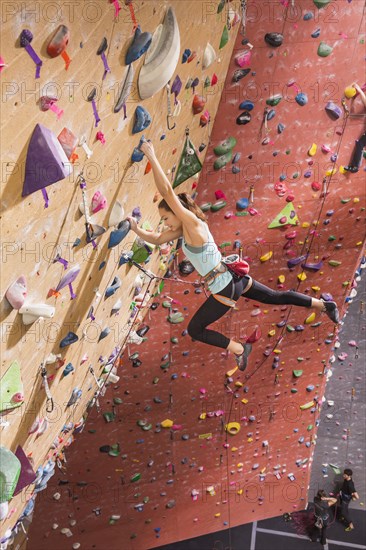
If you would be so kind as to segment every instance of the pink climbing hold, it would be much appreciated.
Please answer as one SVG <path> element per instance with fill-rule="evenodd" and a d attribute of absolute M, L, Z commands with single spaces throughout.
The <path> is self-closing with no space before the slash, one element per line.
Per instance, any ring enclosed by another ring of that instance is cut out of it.
<path fill-rule="evenodd" d="M 101 210 L 106 208 L 107 204 L 107 199 L 102 195 L 100 191 L 96 191 L 93 196 L 92 201 L 92 210 L 93 214 L 94 214 Z"/>
<path fill-rule="evenodd" d="M 105 137 L 103 133 L 104 132 L 98 131 L 96 135 L 96 139 L 102 143 L 103 144 L 107 143 L 106 142 Z"/>
<path fill-rule="evenodd" d="M 57 107 L 56 102 L 59 100 L 55 97 L 45 96 L 41 96 L 40 99 L 40 107 L 43 112 L 45 112 L 49 110 L 53 111 L 56 114 L 58 121 L 64 112 L 63 110 Z"/>

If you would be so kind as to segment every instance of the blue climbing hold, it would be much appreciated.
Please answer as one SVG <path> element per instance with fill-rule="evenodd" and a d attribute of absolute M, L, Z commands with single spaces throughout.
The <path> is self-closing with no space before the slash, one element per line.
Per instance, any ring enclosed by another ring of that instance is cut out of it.
<path fill-rule="evenodd" d="M 151 123 L 151 117 L 149 113 L 145 108 L 141 106 L 137 106 L 135 112 L 135 120 L 134 125 L 132 130 L 132 134 L 135 134 L 140 132 L 146 129 Z"/>
<path fill-rule="evenodd" d="M 133 251 L 128 251 L 130 252 L 126 252 L 122 253 L 119 262 L 119 266 L 117 267 L 120 267 L 125 264 L 129 262 L 131 259 L 133 255 Z"/>
<path fill-rule="evenodd" d="M 303 20 L 308 21 L 306 20 L 311 20 L 313 17 L 313 13 L 311 12 L 306 12 L 303 17 Z"/>
<path fill-rule="evenodd" d="M 308 102 L 308 97 L 306 93 L 302 92 L 299 92 L 295 97 L 296 102 L 301 106 L 303 106 L 307 104 Z"/>
<path fill-rule="evenodd" d="M 312 38 L 318 38 L 320 36 L 320 32 L 321 32 L 320 28 L 317 28 L 311 35 Z"/>
<path fill-rule="evenodd" d="M 281 123 L 279 123 L 277 127 L 277 131 L 279 135 L 280 134 L 284 131 L 285 127 L 285 125 Z"/>
<path fill-rule="evenodd" d="M 284 181 L 286 179 L 286 175 L 284 174 L 280 174 L 279 178 L 280 182 Z"/>
<path fill-rule="evenodd" d="M 113 295 L 121 285 L 121 279 L 117 276 L 116 275 L 112 283 L 113 284 L 108 287 L 107 288 L 105 294 L 105 298 L 107 298 Z"/>
<path fill-rule="evenodd" d="M 245 110 L 250 111 L 254 108 L 254 103 L 248 100 L 244 100 L 246 101 L 241 102 L 239 106 L 240 111 L 241 110 Z"/>
<path fill-rule="evenodd" d="M 60 348 L 63 348 L 74 343 L 79 340 L 78 336 L 73 332 L 70 331 L 61 341 L 59 345 Z"/>
<path fill-rule="evenodd" d="M 107 327 L 106 328 L 102 330 L 98 339 L 98 342 L 107 337 L 110 333 L 110 329 L 111 328 Z"/>
<path fill-rule="evenodd" d="M 274 109 L 272 109 L 268 111 L 267 116 L 267 121 L 271 120 L 275 117 L 275 113 L 276 114 Z"/>
<path fill-rule="evenodd" d="M 240 167 L 236 165 L 233 165 L 232 168 L 232 173 L 235 174 L 239 173 L 240 171 Z"/>
<path fill-rule="evenodd" d="M 190 49 L 185 49 L 182 56 L 182 63 L 186 63 L 188 59 L 191 55 L 191 53 L 192 53 Z"/>
<path fill-rule="evenodd" d="M 248 208 L 249 204 L 249 200 L 246 198 L 240 198 L 236 203 L 236 208 L 239 210 L 243 210 L 247 208 Z"/>
<path fill-rule="evenodd" d="M 130 65 L 133 62 L 141 57 L 147 50 L 151 44 L 152 38 L 152 34 L 148 32 L 142 33 L 140 26 L 136 28 L 135 34 L 133 40 L 126 53 L 125 61 L 126 65 Z"/>
<path fill-rule="evenodd" d="M 130 230 L 130 223 L 128 220 L 124 220 L 118 225 L 118 229 L 111 232 L 108 245 L 108 249 L 112 248 L 118 245 L 126 236 Z"/>
<path fill-rule="evenodd" d="M 73 371 L 74 371 L 74 368 L 72 364 L 70 363 L 68 363 L 64 369 L 63 373 L 62 373 L 64 377 L 66 376 Z"/>

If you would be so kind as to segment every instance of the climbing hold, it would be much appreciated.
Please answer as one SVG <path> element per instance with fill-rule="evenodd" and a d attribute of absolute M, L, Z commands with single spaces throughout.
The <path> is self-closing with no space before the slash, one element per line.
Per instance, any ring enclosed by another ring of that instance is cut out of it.
<path fill-rule="evenodd" d="M 25 299 L 27 295 L 27 288 L 25 276 L 21 275 L 10 285 L 5 294 L 5 296 L 9 303 L 13 308 L 18 310 L 24 305 Z"/>
<path fill-rule="evenodd" d="M 244 100 L 244 101 L 240 103 L 239 108 L 240 110 L 244 110 L 249 111 L 253 110 L 254 106 L 254 103 L 248 100 Z"/>
<path fill-rule="evenodd" d="M 251 58 L 251 51 L 249 50 L 244 50 L 234 55 L 234 59 L 237 65 L 242 68 L 246 65 L 249 65 Z"/>
<path fill-rule="evenodd" d="M 122 283 L 121 284 L 121 279 L 117 276 L 115 276 L 112 283 L 109 287 L 107 287 L 105 294 L 105 298 L 107 298 L 113 295 L 120 287 Z"/>
<path fill-rule="evenodd" d="M 271 259 L 273 255 L 273 253 L 274 252 L 270 251 L 260 257 L 260 261 L 263 263 Z"/>
<path fill-rule="evenodd" d="M 332 0 L 313 0 L 315 5 L 319 9 L 326 7 L 331 1 Z"/>
<path fill-rule="evenodd" d="M 274 32 L 269 33 L 265 34 L 264 39 L 266 43 L 273 47 L 279 47 L 283 42 L 283 35 L 280 33 Z"/>
<path fill-rule="evenodd" d="M 228 43 L 229 37 L 229 32 L 227 27 L 225 24 L 221 37 L 219 47 L 219 49 L 221 49 Z"/>
<path fill-rule="evenodd" d="M 281 123 L 279 123 L 277 127 L 277 131 L 279 135 L 280 134 L 284 131 L 285 127 L 285 125 Z"/>
<path fill-rule="evenodd" d="M 309 402 L 305 404 L 300 406 L 301 411 L 302 410 L 306 410 L 311 408 L 316 404 L 314 403 L 316 402 L 312 401 L 310 402 Z M 310 429 L 312 429 L 312 425 L 311 427 Z M 309 428 L 309 426 L 308 429 L 310 432 Z"/>
<path fill-rule="evenodd" d="M 293 206 L 292 202 L 289 202 L 281 211 L 272 221 L 268 226 L 268 228 L 275 228 L 280 227 L 286 224 L 291 225 L 297 225 L 299 221 Z"/>
<path fill-rule="evenodd" d="M 325 43 L 326 42 L 320 42 L 317 52 L 318 56 L 322 57 L 326 57 L 330 55 L 333 50 L 333 48 Z"/>
<path fill-rule="evenodd" d="M 266 100 L 266 104 L 270 106 L 275 106 L 279 104 L 282 99 L 283 98 L 281 94 L 275 94 Z"/>
<path fill-rule="evenodd" d="M 236 83 L 238 82 L 244 77 L 249 74 L 251 69 L 249 68 L 245 68 L 247 69 L 239 69 L 235 70 L 233 74 L 232 81 Z"/>
<path fill-rule="evenodd" d="M 8 369 L 0 380 L 0 413 L 20 406 L 24 401 L 23 384 L 21 378 L 20 364 L 16 361 L 13 361 Z"/>
<path fill-rule="evenodd" d="M 295 97 L 296 102 L 301 106 L 303 106 L 307 104 L 308 102 L 308 97 L 306 93 L 302 92 L 299 92 Z"/>
<path fill-rule="evenodd" d="M 237 142 L 237 140 L 233 137 L 231 136 L 228 138 L 219 145 L 215 147 L 214 147 L 213 151 L 217 156 L 221 156 L 232 151 L 232 149 L 236 146 Z"/>
<path fill-rule="evenodd" d="M 151 117 L 147 109 L 141 106 L 137 106 L 135 112 L 135 120 L 134 125 L 132 130 L 132 134 L 135 134 L 144 130 L 151 124 Z"/>
<path fill-rule="evenodd" d="M 236 124 L 240 125 L 244 125 L 248 124 L 251 120 L 251 115 L 248 111 L 244 111 L 237 117 L 236 122 Z"/>
<path fill-rule="evenodd" d="M 125 64 L 129 65 L 138 59 L 147 51 L 150 46 L 152 41 L 152 37 L 151 33 L 147 32 L 142 33 L 140 26 L 138 26 L 135 31 L 134 37 L 132 42 L 127 50 L 125 58 Z"/>
<path fill-rule="evenodd" d="M 82 390 L 75 388 L 72 392 L 72 393 L 68 402 L 66 405 L 66 407 L 68 407 L 74 405 L 81 396 L 82 394 Z"/>
<path fill-rule="evenodd" d="M 344 94 L 347 99 L 351 99 L 351 98 L 355 97 L 355 96 L 357 92 L 353 85 L 349 85 L 351 86 L 347 86 L 344 91 Z"/>
<path fill-rule="evenodd" d="M 214 166 L 214 170 L 218 171 L 232 160 L 232 153 L 230 150 L 229 152 L 223 155 L 222 155 L 216 159 L 213 166 Z"/>
<path fill-rule="evenodd" d="M 334 120 L 335 120 L 339 119 L 342 115 L 342 109 L 338 106 L 332 101 L 330 101 L 326 103 L 325 109 L 328 115 Z"/>
<path fill-rule="evenodd" d="M 63 348 L 72 344 L 78 341 L 79 339 L 77 335 L 74 332 L 70 331 L 69 331 L 67 335 L 62 339 L 59 345 L 60 348 Z"/>
<path fill-rule="evenodd" d="M 317 150 L 317 146 L 314 142 L 311 147 L 310 147 L 308 151 L 308 155 L 312 157 L 313 156 L 316 154 Z"/>
<path fill-rule="evenodd" d="M 238 199 L 236 203 L 236 208 L 239 210 L 243 210 L 247 208 L 248 208 L 249 204 L 249 200 L 246 198 L 240 198 L 242 199 Z"/>
<path fill-rule="evenodd" d="M 303 372 L 303 370 L 293 370 L 292 373 L 293 371 L 293 376 L 296 378 L 298 378 L 302 376 Z"/>
<path fill-rule="evenodd" d="M 119 223 L 118 228 L 118 229 L 111 232 L 108 245 L 108 249 L 112 248 L 118 245 L 126 236 L 130 230 L 131 226 L 130 227 L 130 222 L 126 219 Z"/>
<path fill-rule="evenodd" d="M 225 430 L 231 435 L 235 435 L 240 431 L 241 427 L 239 423 L 237 422 L 230 422 L 225 425 Z"/>
<path fill-rule="evenodd" d="M 60 25 L 56 30 L 49 43 L 47 47 L 47 53 L 52 59 L 60 55 L 61 55 L 64 60 L 65 64 L 65 70 L 67 70 L 71 62 L 71 60 L 66 52 L 66 48 L 69 42 L 70 34 L 68 27 L 64 25 Z"/>
<path fill-rule="evenodd" d="M 309 324 L 313 323 L 316 317 L 316 313 L 314 312 L 311 313 L 311 314 L 307 316 L 305 320 L 305 324 Z"/>
<path fill-rule="evenodd" d="M 192 106 L 193 112 L 194 114 L 198 114 L 203 111 L 206 101 L 207 100 L 203 97 L 196 94 L 193 99 Z"/>
<path fill-rule="evenodd" d="M 209 67 L 216 59 L 216 53 L 214 49 L 210 43 L 208 42 L 205 49 L 203 56 L 202 65 L 203 69 L 205 69 Z"/>
<path fill-rule="evenodd" d="M 124 118 L 128 117 L 127 116 L 126 109 L 126 102 L 130 94 L 134 77 L 134 69 L 132 63 L 128 68 L 125 78 L 121 86 L 121 90 L 118 96 L 118 98 L 114 108 L 114 113 L 118 113 L 124 107 Z"/>
<path fill-rule="evenodd" d="M 164 428 L 171 428 L 173 426 L 174 422 L 172 420 L 168 419 L 165 420 L 161 422 L 161 426 Z"/>
<path fill-rule="evenodd" d="M 68 159 L 59 141 L 52 131 L 41 125 L 37 124 L 32 134 L 29 144 L 27 154 L 25 170 L 25 175 L 22 194 L 23 197 L 42 189 L 69 176 L 72 170 L 71 164 Z M 48 170 L 51 165 L 53 170 Z"/>

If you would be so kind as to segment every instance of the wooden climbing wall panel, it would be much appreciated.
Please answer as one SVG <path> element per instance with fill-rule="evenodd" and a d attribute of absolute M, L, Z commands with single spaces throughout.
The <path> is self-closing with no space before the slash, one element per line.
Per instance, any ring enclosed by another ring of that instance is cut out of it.
<path fill-rule="evenodd" d="M 190 275 L 182 285 L 170 278 L 144 321 L 151 327 L 142 346 L 131 346 L 123 356 L 119 380 L 100 401 L 100 409 L 92 409 L 85 428 L 67 454 L 67 467 L 59 470 L 38 498 L 27 549 L 63 548 L 70 541 L 87 548 L 127 548 L 143 550 L 305 507 L 322 396 L 336 341 L 335 326 L 323 315 L 317 314 L 315 320 L 307 324 L 308 310 L 239 300 L 235 311 L 216 324 L 218 329 L 241 341 L 260 328 L 262 336 L 254 345 L 246 374 L 230 373 L 234 366 L 233 357 L 191 340 L 185 331 L 188 321 L 204 298 L 193 285 L 197 274 Z M 340 106 L 344 88 L 354 81 L 363 83 L 358 61 L 364 54 L 363 15 L 361 3 L 332 2 L 319 11 L 311 0 L 289 3 L 248 2 L 246 37 L 253 46 L 248 74 L 237 83 L 232 82 L 233 71 L 239 69 L 233 57 L 244 49 L 242 35 L 238 35 L 199 184 L 198 203 L 215 202 L 215 191 L 221 190 L 226 196 L 226 207 L 208 215 L 211 230 L 226 252 L 233 250 L 234 241 L 239 239 L 244 255 L 250 257 L 251 275 L 273 288 L 297 289 L 315 298 L 330 292 L 343 311 L 352 287 L 353 274 L 363 249 L 365 196 L 362 174 L 343 174 L 339 167 L 348 163 L 355 139 L 364 131 L 362 117 L 331 119 L 324 109 L 329 100 Z M 213 148 L 231 135 L 238 141 L 232 153 L 242 153 L 234 175 L 231 162 L 219 171 L 213 171 Z M 267 229 L 286 205 L 289 194 L 299 221 L 296 226 Z M 309 250 L 308 263 L 324 262 L 318 271 L 302 270 L 300 263 L 290 270 L 286 262 L 300 256 Z M 241 101 L 253 101 L 250 123 L 240 126 L 236 122 Z M 237 215 L 236 200 L 250 197 L 250 186 L 254 186 L 253 210 Z M 283 44 L 278 48 L 269 47 L 263 39 L 266 32 L 282 32 Z M 321 40 L 334 49 L 326 59 L 316 55 Z M 167 317 L 178 310 L 186 319 L 177 325 L 167 322 Z M 241 431 L 229 436 L 224 425 L 237 421 Z M 346 102 L 352 113 L 363 113 L 360 101 Z M 283 96 L 278 105 L 270 106 L 265 102 L 277 93 Z M 301 107 L 294 98 L 299 93 L 306 93 L 308 102 Z M 263 124 L 265 108 L 274 109 L 274 117 Z M 282 197 L 275 192 L 275 184 L 283 183 L 286 189 Z M 128 359 L 135 352 L 139 354 L 140 366 Z M 318 147 L 313 157 L 308 154 L 314 142 Z M 169 169 L 164 147 L 163 167 Z M 172 311 L 163 306 L 173 299 Z M 285 126 L 281 134 L 277 129 L 279 122 Z M 319 27 L 321 36 L 310 37 Z M 114 413 L 106 420 L 101 413 Z M 291 240 L 284 235 L 296 231 Z M 336 167 L 336 174 L 325 175 Z"/>
<path fill-rule="evenodd" d="M 14 452 L 18 444 L 32 460 L 35 470 L 71 442 L 73 428 L 80 422 L 97 386 L 89 366 L 98 378 L 109 355 L 124 343 L 136 308 L 133 303 L 138 272 L 126 266 L 117 267 L 122 251 L 129 250 L 135 239 L 131 234 L 117 247 L 107 250 L 111 228 L 97 240 L 97 247 L 85 243 L 85 220 L 79 209 L 82 198 L 78 177 L 82 170 L 87 186 L 87 203 L 98 190 L 106 199 L 108 206 L 93 216 L 94 223 L 107 228 L 111 211 L 117 200 L 121 202 L 126 216 L 139 206 L 144 220 L 157 228 L 159 217 L 153 201 L 155 191 L 151 174 L 145 174 L 146 160 L 139 164 L 131 162 L 131 155 L 142 134 L 132 135 L 135 108 L 140 104 L 149 111 L 153 122 L 144 134 L 154 140 L 156 150 L 165 165 L 177 166 L 188 126 L 193 144 L 208 143 L 208 127 L 200 126 L 200 115 L 194 115 L 192 108 L 194 89 L 185 85 L 197 79 L 195 93 L 205 96 L 212 123 L 215 117 L 238 27 L 232 26 L 227 46 L 219 52 L 220 37 L 226 23 L 226 11 L 219 15 L 209 10 L 205 1 L 135 1 L 132 5 L 136 19 L 143 31 L 153 32 L 163 21 L 168 8 L 173 7 L 181 34 L 179 60 L 170 83 L 178 74 L 182 82 L 180 114 L 169 119 L 173 130 L 167 129 L 167 93 L 165 87 L 151 98 L 140 102 L 137 81 L 143 57 L 133 63 L 135 75 L 127 105 L 127 118 L 113 110 L 127 72 L 125 56 L 134 36 L 130 8 L 124 2 L 84 1 L 76 4 L 30 1 L 21 3 L 3 2 L 2 7 L 1 55 L 4 66 L 1 74 L 2 97 L 1 149 L 2 153 L 2 205 L 1 314 L 2 328 L 1 377 L 14 360 L 19 361 L 24 389 L 24 404 L 2 415 L 1 444 Z M 31 136 L 36 124 L 42 124 L 57 136 L 65 126 L 72 131 L 80 143 L 84 140 L 93 154 L 88 159 L 87 150 L 77 146 L 72 173 L 69 177 L 47 187 L 49 206 L 45 208 L 41 190 L 22 198 L 26 157 Z M 55 307 L 54 316 L 25 326 L 18 311 L 11 308 L 5 296 L 8 287 L 22 274 L 26 277 L 28 292 L 25 304 L 47 304 Z M 67 71 L 62 57 L 50 58 L 45 51 L 50 39 L 60 23 L 69 27 L 70 37 L 67 51 L 72 61 Z M 66 272 L 63 264 L 54 260 L 59 256 L 68 263 L 68 271 L 79 263 L 81 270 L 72 287 L 77 298 L 71 300 L 67 286 L 57 295 L 48 296 L 50 289 L 55 289 Z M 32 492 L 32 487 L 11 500 L 8 517 L 1 525 L 2 534 L 16 522 Z M 23 28 L 33 33 L 32 46 L 43 62 L 40 78 L 35 79 L 35 64 L 18 41 Z M 46 412 L 46 396 L 39 367 L 51 354 L 60 357 L 47 365 L 47 375 L 54 404 L 53 413 Z M 52 110 L 40 111 L 41 96 L 57 97 L 57 108 L 65 111 L 59 119 Z M 217 54 L 216 62 L 204 71 L 202 65 L 203 53 L 209 41 Z M 104 36 L 109 46 L 105 53 L 110 70 L 103 81 L 103 62 L 97 51 Z M 123 282 L 118 292 L 106 300 L 105 292 L 117 274 Z M 70 346 L 60 349 L 60 342 L 70 330 L 80 339 Z M 86 100 L 94 87 L 96 91 L 95 104 L 101 120 L 96 128 L 92 103 Z M 156 271 L 164 267 L 156 251 L 150 259 L 149 268 Z M 75 389 L 83 391 L 75 405 L 66 406 Z M 117 315 L 110 311 L 118 298 L 122 305 Z M 182 55 L 189 47 L 192 59 L 183 64 Z M 66 376 L 61 375 L 69 362 L 75 369 Z M 106 327 L 110 329 L 109 336 L 99 342 L 101 334 Z M 41 425 L 30 436 L 29 431 L 38 419 Z M 169 65 L 172 59 L 162 57 L 162 69 Z M 105 144 L 96 138 L 98 130 L 104 135 Z M 136 329 L 144 314 L 142 309 L 137 318 Z M 122 7 L 117 18 L 114 5 Z M 218 83 L 210 85 L 215 72 Z M 199 153 L 202 163 L 207 149 Z M 192 180 L 181 188 L 191 189 Z M 171 95 L 172 112 L 176 105 Z M 203 88 L 208 77 L 210 86 Z"/>

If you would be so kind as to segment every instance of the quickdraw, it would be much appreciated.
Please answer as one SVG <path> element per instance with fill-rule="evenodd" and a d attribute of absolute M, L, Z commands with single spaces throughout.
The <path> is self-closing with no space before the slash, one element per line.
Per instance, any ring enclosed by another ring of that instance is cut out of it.
<path fill-rule="evenodd" d="M 54 406 L 53 398 L 52 397 L 47 378 L 47 372 L 46 368 L 44 364 L 41 364 L 40 368 L 41 370 L 41 375 L 43 379 L 43 383 L 44 385 L 47 398 L 46 405 L 46 412 L 49 413 L 53 412 Z"/>

